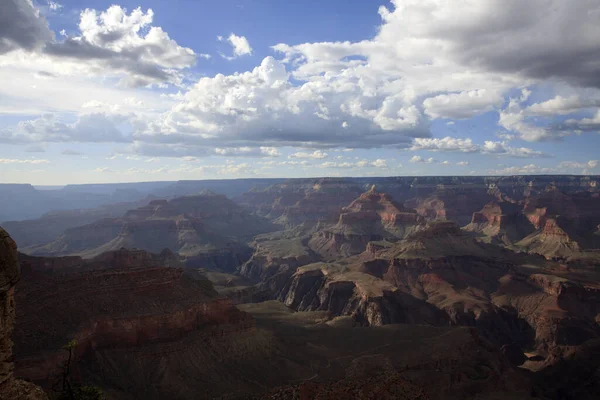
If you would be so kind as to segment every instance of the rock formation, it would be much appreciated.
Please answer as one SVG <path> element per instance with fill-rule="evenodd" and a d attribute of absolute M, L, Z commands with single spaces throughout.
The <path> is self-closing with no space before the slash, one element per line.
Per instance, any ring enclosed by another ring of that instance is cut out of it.
<path fill-rule="evenodd" d="M 524 206 L 524 213 L 537 230 L 515 245 L 529 252 L 544 255 L 547 259 L 558 258 L 565 259 L 586 250 L 600 248 L 600 237 L 595 234 L 595 229 L 600 221 L 600 214 L 597 206 L 600 201 L 599 193 L 589 192 L 578 192 L 571 194 L 566 194 L 553 185 L 547 190 L 528 199 Z"/>
<path fill-rule="evenodd" d="M 326 258 L 333 259 L 342 256 L 347 256 L 363 252 L 369 242 L 374 241 L 396 240 L 401 239 L 424 227 L 424 218 L 396 202 L 388 194 L 376 192 L 374 184 L 369 191 L 362 194 L 348 206 L 343 208 L 340 214 L 336 225 L 323 227 L 316 232 L 310 240 L 309 245 L 312 249 Z"/>
<path fill-rule="evenodd" d="M 235 308 L 229 300 L 218 297 L 211 284 L 196 272 L 180 268 L 137 266 L 130 265 L 130 254 L 125 259 L 126 268 L 115 268 L 110 264 L 123 264 L 123 258 L 106 255 L 107 268 L 83 272 L 34 274 L 17 289 L 16 298 L 22 305 L 17 313 L 15 335 L 16 374 L 49 388 L 60 373 L 58 367 L 65 356 L 63 346 L 73 339 L 77 342 L 73 379 L 93 382 L 111 371 L 118 370 L 117 376 L 126 376 L 133 381 L 144 381 L 148 370 L 141 367 L 125 371 L 131 356 L 138 353 L 140 358 L 150 359 L 157 354 L 177 354 L 187 345 L 190 351 L 195 346 L 202 345 L 203 341 L 253 330 L 253 321 L 249 316 Z M 97 383 L 103 390 L 113 390 L 110 380 L 103 378 Z M 160 398 L 168 397 L 168 388 L 154 387 Z M 113 361 L 108 362 L 108 353 Z M 94 262 L 100 263 L 103 258 Z"/>
<path fill-rule="evenodd" d="M 41 389 L 30 383 L 21 380 L 15 379 L 14 373 L 13 354 L 13 343 L 11 339 L 15 322 L 15 310 L 14 287 L 19 279 L 19 268 L 16 244 L 4 230 L 0 227 L 0 398 L 8 400 L 28 400 L 47 399 L 47 397 Z"/>
<path fill-rule="evenodd" d="M 455 187 L 447 187 L 444 185 L 439 185 L 435 192 L 424 198 L 417 197 L 407 201 L 405 205 L 416 210 L 418 214 L 424 216 L 428 221 L 441 220 L 448 220 L 457 222 L 460 226 L 468 223 L 474 211 L 479 210 L 494 198 L 485 191 L 478 187 L 472 188 L 467 185 Z"/>
<path fill-rule="evenodd" d="M 516 204 L 506 202 L 494 201 L 485 205 L 480 211 L 473 213 L 471 223 L 465 227 L 465 230 L 481 234 L 493 242 L 505 245 L 511 245 L 527 236 L 533 232 L 535 228 L 527 219 L 523 214 L 520 206 Z"/>
<path fill-rule="evenodd" d="M 173 252 L 188 258 L 191 267 L 209 261 L 217 268 L 232 271 L 252 254 L 245 243 L 257 234 L 273 230 L 272 225 L 265 220 L 250 213 L 224 196 L 212 194 L 194 195 L 169 200 L 153 200 L 148 205 L 127 212 L 120 218 L 102 220 L 83 226 L 69 229 L 55 241 L 45 245 L 24 248 L 23 252 L 33 255 L 77 255 L 86 258 L 94 258 L 100 254 L 124 248 L 131 249 L 135 248 L 157 253 L 166 248 Z"/>

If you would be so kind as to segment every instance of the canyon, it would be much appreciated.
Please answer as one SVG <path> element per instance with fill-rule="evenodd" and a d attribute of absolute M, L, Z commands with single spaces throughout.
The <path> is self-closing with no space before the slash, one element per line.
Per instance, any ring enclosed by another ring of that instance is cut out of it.
<path fill-rule="evenodd" d="M 27 245 L 18 247 L 22 279 L 16 287 L 16 323 L 14 329 L 16 376 L 49 389 L 66 352 L 61 348 L 72 339 L 77 340 L 75 379 L 101 388 L 108 398 L 266 398 L 360 398 L 366 387 L 386 398 L 593 398 L 599 385 L 585 384 L 585 389 L 569 383 L 569 378 L 587 383 L 600 365 L 593 357 L 600 341 L 600 197 L 599 176 L 548 176 L 337 178 L 231 181 L 225 196 L 198 181 L 163 184 L 126 208 L 115 207 L 113 215 L 91 210 L 78 226 L 67 212 L 54 213 L 70 221 L 49 230 L 32 229 L 32 237 L 27 239 L 27 227 L 41 227 L 48 218 L 7 223 Z"/>

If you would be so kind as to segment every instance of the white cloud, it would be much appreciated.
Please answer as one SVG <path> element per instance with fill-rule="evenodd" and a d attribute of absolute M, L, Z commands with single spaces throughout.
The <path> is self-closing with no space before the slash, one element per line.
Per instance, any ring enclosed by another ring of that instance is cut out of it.
<path fill-rule="evenodd" d="M 304 152 L 300 152 L 294 153 L 289 155 L 288 158 L 296 158 L 315 159 L 323 159 L 327 157 L 328 155 L 327 153 L 320 150 L 316 150 L 311 153 Z"/>
<path fill-rule="evenodd" d="M 599 110 L 594 116 L 590 118 L 574 119 L 569 119 L 563 124 L 563 128 L 572 130 L 578 132 L 593 131 L 600 132 L 600 110 Z"/>
<path fill-rule="evenodd" d="M 424 100 L 425 113 L 434 118 L 441 118 L 464 119 L 470 118 L 476 115 L 481 114 L 501 106 L 504 100 L 503 96 L 498 92 L 489 91 L 485 89 L 466 91 L 458 93 L 444 94 L 428 98 Z"/>
<path fill-rule="evenodd" d="M 182 70 L 195 64 L 196 56 L 193 50 L 178 45 L 162 28 L 152 25 L 154 13 L 150 8 L 145 12 L 138 8 L 129 13 L 118 5 L 114 5 L 102 12 L 92 9 L 86 9 L 80 13 L 79 35 L 65 37 L 62 41 L 54 41 L 51 34 L 43 34 L 39 42 L 46 45 L 42 48 L 29 39 L 18 47 L 29 50 L 38 48 L 39 52 L 28 54 L 17 54 L 4 60 L 0 65 L 34 69 L 45 64 L 55 75 L 81 75 L 120 78 L 120 84 L 124 86 L 141 86 L 166 83 L 182 85 Z M 33 37 L 33 32 L 19 33 L 18 29 L 27 29 L 33 22 L 23 22 L 24 18 L 14 18 L 6 21 L 7 31 L 26 37 Z M 40 17 L 36 17 L 38 26 L 48 24 Z M 3 46 L 0 37 L 0 54 Z M 0 20 L 0 26 L 6 25 Z M 8 0 L 10 5 L 14 0 Z M 20 6 L 28 1 L 22 1 Z"/>
<path fill-rule="evenodd" d="M 233 59 L 245 55 L 251 55 L 253 50 L 245 36 L 238 36 L 233 33 L 231 33 L 227 39 L 227 40 L 233 49 L 233 56 L 228 59 Z M 217 40 L 221 41 L 224 39 L 219 35 Z"/>
<path fill-rule="evenodd" d="M 0 143 L 21 144 L 47 142 L 123 142 L 129 141 L 117 127 L 118 124 L 124 122 L 123 117 L 118 115 L 108 115 L 103 113 L 82 114 L 76 122 L 69 124 L 57 121 L 52 114 L 47 114 L 37 119 L 24 121 L 20 122 L 15 130 L 0 130 Z"/>
<path fill-rule="evenodd" d="M 439 118 L 467 119 L 501 107 L 507 94 L 522 89 L 498 114 L 503 139 L 546 140 L 600 128 L 600 115 L 584 117 L 570 113 L 597 105 L 598 96 L 593 93 L 600 85 L 596 69 L 600 55 L 598 12 L 594 2 L 579 0 L 570 3 L 559 0 L 467 0 L 457 3 L 434 0 L 394 0 L 389 8 L 380 7 L 381 25 L 373 38 L 361 41 L 279 44 L 273 46 L 277 57 L 267 57 L 251 71 L 195 79 L 195 84 L 187 86 L 192 77 L 186 74 L 198 57 L 208 58 L 180 45 L 159 27 L 153 26 L 153 10 L 127 10 L 115 5 L 104 11 L 87 9 L 81 13 L 78 29 L 66 38 L 55 39 L 46 22 L 28 1 L 7 0 L 0 14 L 0 68 L 0 96 L 19 96 L 15 101 L 0 103 L 0 113 L 19 113 L 32 119 L 14 128 L 0 129 L 1 143 L 24 143 L 60 141 L 129 142 L 128 152 L 153 157 L 198 157 L 215 154 L 232 155 L 247 153 L 273 155 L 283 146 L 328 150 L 341 147 L 364 148 L 409 148 L 417 150 L 501 155 L 511 157 L 543 157 L 542 152 L 524 147 L 509 146 L 507 141 L 476 144 L 469 138 L 431 138 L 430 126 Z M 154 96 L 155 91 L 139 90 L 134 94 L 124 88 L 107 93 L 96 93 L 117 81 L 127 86 L 181 85 L 181 92 Z M 227 39 L 236 57 L 253 53 L 247 38 L 232 33 Z M 41 110 L 70 113 L 53 117 L 30 118 Z M 567 115 L 565 123 L 548 122 L 555 115 Z M 83 124 L 94 114 L 102 114 L 94 124 Z M 540 102 L 531 106 L 522 104 L 533 96 Z M 81 104 L 99 103 L 82 113 Z M 552 93 L 553 99 L 539 98 L 546 93 Z M 533 92 L 527 87 L 550 89 Z M 135 96 L 133 103 L 122 100 Z"/>
<path fill-rule="evenodd" d="M 64 6 L 56 2 L 48 0 L 47 3 L 49 8 L 53 11 L 57 11 L 62 8 Z"/>
<path fill-rule="evenodd" d="M 428 163 L 426 164 L 436 163 L 437 161 L 432 158 L 424 159 L 423 157 L 414 155 L 409 161 L 411 163 Z"/>
<path fill-rule="evenodd" d="M 413 141 L 413 145 L 410 150 L 426 150 L 435 151 L 464 152 L 469 153 L 478 151 L 479 147 L 473 143 L 471 139 L 454 138 L 450 137 L 445 137 L 443 138 L 417 138 Z"/>
<path fill-rule="evenodd" d="M 440 138 L 416 138 L 413 143 L 413 146 L 409 149 L 414 151 L 421 150 L 425 150 L 437 152 L 451 152 L 474 153 L 489 154 L 516 157 L 547 157 L 548 155 L 543 152 L 524 147 L 516 148 L 510 146 L 505 142 L 485 141 L 483 146 L 478 145 L 473 143 L 471 139 L 465 139 L 448 137 Z"/>
<path fill-rule="evenodd" d="M 256 148 L 249 147 L 227 148 L 215 148 L 214 152 L 218 155 L 231 156 L 263 157 L 276 157 L 280 156 L 280 152 L 276 148 L 272 147 L 263 147 Z"/>
<path fill-rule="evenodd" d="M 345 162 L 334 162 L 328 161 L 317 165 L 320 167 L 326 168 L 345 169 L 356 169 L 371 168 L 388 169 L 387 160 L 381 159 L 377 159 L 373 161 L 362 160 L 355 162 L 343 161 Z"/>
<path fill-rule="evenodd" d="M 582 109 L 596 107 L 600 106 L 600 99 L 583 99 L 576 95 L 565 97 L 559 95 L 551 99 L 540 103 L 533 104 L 524 110 L 525 115 L 543 116 L 566 115 L 578 111 Z"/>
<path fill-rule="evenodd" d="M 379 168 L 387 168 L 388 166 L 386 160 L 382 159 L 378 159 L 371 163 L 372 166 Z"/>
<path fill-rule="evenodd" d="M 469 162 L 465 161 L 459 161 L 461 162 L 457 162 L 456 165 L 461 166 L 465 166 L 469 165 Z"/>
<path fill-rule="evenodd" d="M 485 141 L 481 149 L 481 153 L 485 154 L 504 155 L 514 157 L 523 158 L 550 157 L 550 156 L 540 151 L 536 151 L 529 148 L 522 147 L 518 148 L 513 147 L 509 146 L 506 142 Z"/>
<path fill-rule="evenodd" d="M 501 169 L 496 169 L 488 170 L 489 175 L 520 175 L 541 174 L 554 173 L 556 169 L 544 167 L 540 167 L 534 164 L 527 164 L 529 165 L 508 167 Z"/>
<path fill-rule="evenodd" d="M 50 163 L 50 161 L 43 159 L 1 159 L 0 157 L 0 164 L 46 164 Z"/>

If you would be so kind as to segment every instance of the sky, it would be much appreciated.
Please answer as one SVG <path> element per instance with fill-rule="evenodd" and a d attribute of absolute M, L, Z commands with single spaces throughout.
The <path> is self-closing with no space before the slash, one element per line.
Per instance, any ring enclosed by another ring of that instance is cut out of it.
<path fill-rule="evenodd" d="M 344 0 L 291 2 L 282 0 L 147 0 L 111 2 L 99 0 L 1 0 L 0 5 L 0 183 L 30 183 L 34 185 L 260 177 L 571 174 L 600 174 L 600 0 Z"/>

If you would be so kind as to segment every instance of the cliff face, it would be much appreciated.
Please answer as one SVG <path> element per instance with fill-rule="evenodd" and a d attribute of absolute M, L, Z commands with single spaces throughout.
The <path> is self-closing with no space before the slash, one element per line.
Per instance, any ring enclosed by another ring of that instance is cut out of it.
<path fill-rule="evenodd" d="M 309 246 L 328 260 L 360 253 L 364 251 L 369 242 L 374 241 L 390 240 L 394 241 L 405 237 L 414 232 L 424 228 L 424 219 L 412 210 L 407 209 L 395 201 L 388 194 L 375 192 L 374 185 L 370 191 L 362 194 L 341 211 L 336 225 L 323 227 L 310 239 Z"/>
<path fill-rule="evenodd" d="M 13 345 L 11 338 L 13 332 L 15 321 L 15 310 L 14 287 L 19 279 L 19 267 L 15 242 L 10 237 L 1 227 L 0 229 L 0 398 L 8 400 L 14 400 L 27 399 L 25 400 L 48 399 L 43 391 L 30 383 L 15 379 L 14 372 L 14 368 L 12 351 Z"/>
<path fill-rule="evenodd" d="M 211 284 L 196 273 L 178 268 L 156 267 L 129 267 L 124 269 L 114 268 L 71 274 L 32 276 L 17 291 L 17 298 L 24 306 L 17 312 L 15 354 L 17 361 L 17 375 L 49 386 L 60 372 L 57 367 L 65 356 L 62 346 L 71 340 L 77 340 L 76 356 L 79 370 L 84 371 L 90 368 L 112 368 L 97 359 L 103 351 L 117 348 L 129 352 L 149 346 L 162 346 L 168 352 L 169 344 L 177 346 L 186 337 L 192 335 L 196 337 L 220 335 L 253 330 L 253 320 L 234 307 L 228 299 L 218 298 Z M 128 372 L 135 379 L 134 375 L 142 376 L 147 372 L 141 369 Z M 107 262 L 115 262 L 114 257 Z"/>
<path fill-rule="evenodd" d="M 597 206 L 600 199 L 599 194 L 591 191 L 571 193 L 567 194 L 553 186 L 544 192 L 532 197 L 526 201 L 523 212 L 537 230 L 516 245 L 529 252 L 544 255 L 547 259 L 558 258 L 566 258 L 577 255 L 582 251 L 600 248 L 599 236 L 594 234 L 595 228 L 600 221 L 600 213 Z"/>
<path fill-rule="evenodd" d="M 527 219 L 523 214 L 520 206 L 516 204 L 512 203 L 494 201 L 485 205 L 480 211 L 473 213 L 471 223 L 464 228 L 465 230 L 478 233 L 488 238 L 493 242 L 505 245 L 511 245 L 527 236 L 533 232 L 535 228 Z"/>
<path fill-rule="evenodd" d="M 597 321 L 600 304 L 597 290 L 554 274 L 551 270 L 532 268 L 529 262 L 542 260 L 517 254 L 494 245 L 479 242 L 450 222 L 437 222 L 395 243 L 383 242 L 371 242 L 362 254 L 335 262 L 317 263 L 278 270 L 275 275 L 262 280 L 260 287 L 293 309 L 301 311 L 325 311 L 334 316 L 351 316 L 356 323 L 375 326 L 397 323 L 423 323 L 437 325 L 459 325 L 476 327 L 483 336 L 499 345 L 510 346 L 514 360 L 525 358 L 514 356 L 516 347 L 535 349 L 544 354 L 558 346 L 577 346 L 590 339 L 600 337 Z"/>
<path fill-rule="evenodd" d="M 379 326 L 389 324 L 404 323 L 442 325 L 447 324 L 447 318 L 440 312 L 433 307 L 412 297 L 392 286 L 378 281 L 367 275 L 356 273 L 348 273 L 339 267 L 325 264 L 315 264 L 299 268 L 295 274 L 279 290 L 277 298 L 288 306 L 299 311 L 327 311 L 333 315 L 350 315 L 359 323 L 369 326 Z"/>
<path fill-rule="evenodd" d="M 581 250 L 579 243 L 575 240 L 559 225 L 570 225 L 564 218 L 558 218 L 545 217 L 540 220 L 541 227 L 536 231 L 515 244 L 528 252 L 542 255 L 548 259 L 558 258 L 565 259 L 577 253 Z"/>
<path fill-rule="evenodd" d="M 428 221 L 439 220 L 449 220 L 457 222 L 460 226 L 468 223 L 474 211 L 481 209 L 487 203 L 494 199 L 484 188 L 459 187 L 443 187 L 439 188 L 429 196 L 424 198 L 416 197 L 406 202 L 407 206 L 416 210 L 418 214 L 424 216 Z"/>
<path fill-rule="evenodd" d="M 250 250 L 245 243 L 257 234 L 273 230 L 273 226 L 263 218 L 253 215 L 224 196 L 212 194 L 187 196 L 170 200 L 153 200 L 148 205 L 126 212 L 122 218 L 103 220 L 68 230 L 60 237 L 51 243 L 25 248 L 22 252 L 33 255 L 76 255 L 86 258 L 93 258 L 103 253 L 116 251 L 121 248 L 139 249 L 157 253 L 166 248 L 175 253 L 189 258 L 190 265 L 196 265 L 200 262 L 209 263 L 218 269 L 233 271 L 242 262 L 248 259 Z"/>

